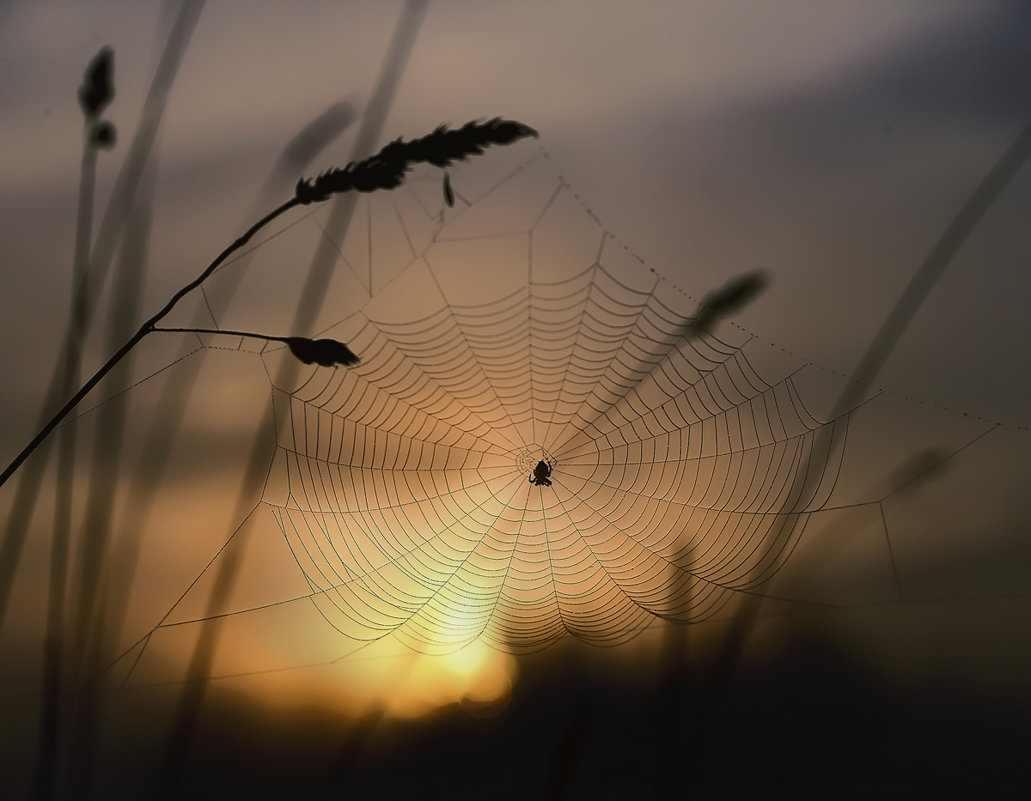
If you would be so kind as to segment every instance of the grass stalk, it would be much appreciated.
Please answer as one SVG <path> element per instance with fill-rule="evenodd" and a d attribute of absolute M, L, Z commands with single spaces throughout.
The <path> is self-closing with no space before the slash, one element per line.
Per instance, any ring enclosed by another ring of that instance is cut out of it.
<path fill-rule="evenodd" d="M 54 797 L 61 738 L 62 699 L 64 692 L 64 617 L 73 505 L 77 426 L 74 421 L 62 430 L 58 449 L 57 481 L 43 653 L 43 677 L 40 720 L 34 795 L 41 800 Z M 83 342 L 85 335 L 90 243 L 93 221 L 93 205 L 98 148 L 92 137 L 93 120 L 87 118 L 84 129 L 72 276 L 75 289 L 71 302 L 69 334 L 63 360 L 62 394 L 68 394 L 79 381 Z"/>
<path fill-rule="evenodd" d="M 831 415 L 834 420 L 846 414 L 860 403 L 923 304 L 970 236 L 1031 155 L 1031 124 L 1027 124 L 980 182 L 935 243 L 879 327 L 836 402 Z M 712 747 L 711 737 L 725 706 L 749 636 L 757 619 L 763 600 L 761 594 L 744 595 L 730 623 L 707 681 L 699 693 L 689 722 L 691 735 L 686 750 L 693 765 L 687 774 L 692 780 L 687 797 L 696 797 Z M 804 500 L 813 488 L 813 477 L 823 470 L 813 470 L 813 454 L 829 453 L 837 425 L 822 428 L 816 438 L 805 469 L 799 471 L 784 509 L 789 509 L 796 499 Z M 781 527 L 792 525 L 785 514 Z"/>
<path fill-rule="evenodd" d="M 118 493 L 121 473 L 118 469 L 126 433 L 128 398 L 124 393 L 116 393 L 110 401 L 101 406 L 96 415 L 94 441 L 98 459 L 105 469 L 90 471 L 86 507 L 78 535 L 76 620 L 74 628 L 73 664 L 77 672 L 70 685 L 74 690 L 67 756 L 67 786 L 87 796 L 92 780 L 93 759 L 97 746 L 97 726 L 101 703 L 106 696 L 107 679 L 98 668 L 112 648 L 106 616 L 103 589 L 111 578 L 110 550 L 116 497 Z M 113 289 L 113 312 L 108 322 L 107 347 L 116 347 L 136 320 L 146 272 L 154 172 L 151 168 L 144 183 L 132 216 L 127 222 Z M 125 366 L 131 372 L 131 353 Z"/>

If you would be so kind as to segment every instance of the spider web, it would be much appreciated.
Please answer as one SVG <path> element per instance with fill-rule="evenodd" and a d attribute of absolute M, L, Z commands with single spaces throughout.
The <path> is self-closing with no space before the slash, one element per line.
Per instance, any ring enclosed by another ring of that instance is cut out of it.
<path fill-rule="evenodd" d="M 309 605 L 351 645 L 327 662 L 323 652 L 296 669 L 333 664 L 371 643 L 395 642 L 425 655 L 454 652 L 477 640 L 513 654 L 538 651 L 568 636 L 594 646 L 617 646 L 664 622 L 687 624 L 719 618 L 742 595 L 762 595 L 779 616 L 812 604 L 834 609 L 1026 595 L 1005 576 L 967 574 L 962 586 L 920 574 L 921 542 L 950 535 L 970 509 L 980 527 L 994 526 L 988 491 L 960 471 L 961 493 L 939 478 L 960 463 L 988 477 L 1024 458 L 991 420 L 878 389 L 835 418 L 830 411 L 847 377 L 790 353 L 729 321 L 699 335 L 690 328 L 700 302 L 621 243 L 554 169 L 547 154 L 515 149 L 517 166 L 505 172 L 487 158 L 452 172 L 456 207 L 443 206 L 439 173 L 415 176 L 395 192 L 363 197 L 340 258 L 332 305 L 351 308 L 338 320 L 322 319 L 319 335 L 340 339 L 362 357 L 348 369 L 306 368 L 296 384 L 276 387 L 276 362 L 292 358 L 282 346 L 259 347 L 277 415 L 269 477 L 255 506 L 162 617 L 112 663 L 128 664 L 128 683 L 155 635 L 216 619 L 254 622 L 277 609 Z M 201 612 L 205 579 L 235 536 L 260 518 L 285 547 L 279 567 L 299 573 L 307 590 L 237 597 L 220 613 Z M 310 214 L 269 237 L 326 235 L 316 215 Z M 541 459 L 552 465 L 551 487 L 532 484 L 533 469 Z M 949 522 L 927 512 L 927 502 L 952 510 Z M 292 668 L 276 666 L 226 673 L 237 677 Z M 227 348 L 226 337 L 201 338 L 202 348 Z M 243 339 L 232 350 L 256 351 Z M 896 562 L 901 531 L 903 567 Z M 941 491 L 919 489 L 928 480 Z"/>
<path fill-rule="evenodd" d="M 735 593 L 753 590 L 772 576 L 798 540 L 812 511 L 825 504 L 833 488 L 848 419 L 820 421 L 807 410 L 790 374 L 766 381 L 752 366 L 744 346 L 687 331 L 698 304 L 619 245 L 593 220 L 561 176 L 546 177 L 527 226 L 513 230 L 509 217 L 490 218 L 490 201 L 528 171 L 539 181 L 551 167 L 539 156 L 451 220 L 445 213 L 427 246 L 367 306 L 329 330 L 363 356 L 361 364 L 348 370 L 315 370 L 301 387 L 276 399 L 288 409 L 277 437 L 285 489 L 280 500 L 265 498 L 313 591 L 312 599 L 328 622 L 355 641 L 391 635 L 422 653 L 455 650 L 477 638 L 511 652 L 538 650 L 569 634 L 597 646 L 628 641 L 659 618 L 682 622 L 702 621 L 719 611 Z M 568 258 L 569 215 L 589 222 L 590 255 Z M 551 487 L 534 486 L 528 478 L 540 459 L 552 464 Z"/>

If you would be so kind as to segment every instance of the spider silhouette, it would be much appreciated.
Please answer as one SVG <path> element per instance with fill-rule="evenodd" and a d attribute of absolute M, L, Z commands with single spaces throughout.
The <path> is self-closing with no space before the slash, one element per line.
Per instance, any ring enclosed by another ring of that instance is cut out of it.
<path fill-rule="evenodd" d="M 551 486 L 552 484 L 549 478 L 552 472 L 552 465 L 548 461 L 540 460 L 534 469 L 533 473 L 527 480 L 537 486 Z"/>

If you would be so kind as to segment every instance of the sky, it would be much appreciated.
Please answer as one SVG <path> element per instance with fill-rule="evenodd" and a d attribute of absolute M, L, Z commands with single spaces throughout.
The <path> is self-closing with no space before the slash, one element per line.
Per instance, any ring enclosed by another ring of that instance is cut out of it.
<path fill-rule="evenodd" d="M 763 270 L 770 287 L 720 330 L 764 353 L 764 366 L 805 365 L 798 384 L 815 407 L 827 411 L 903 290 L 978 183 L 1027 124 L 1031 98 L 1031 9 L 1021 2 L 652 2 L 560 2 L 480 3 L 437 0 L 426 7 L 376 144 L 423 135 L 439 125 L 502 116 L 534 127 L 541 139 L 486 153 L 454 172 L 457 191 L 470 195 L 539 147 L 612 237 L 696 300 L 741 274 Z M 885 394 L 855 421 L 842 467 L 842 499 L 876 498 L 904 485 L 921 453 L 934 463 L 962 451 L 885 508 L 906 603 L 894 603 L 882 527 L 862 510 L 816 521 L 776 585 L 789 598 L 841 602 L 848 608 L 808 622 L 894 690 L 930 682 L 1028 709 L 1031 653 L 1017 633 L 1028 623 L 1027 577 L 1031 574 L 1026 478 L 1031 449 L 1031 378 L 1024 367 L 1031 330 L 1025 310 L 1031 244 L 1024 213 L 1031 198 L 1031 171 L 1019 170 L 932 289 L 874 382 Z M 259 214 L 289 196 L 294 178 L 280 180 L 271 198 L 263 187 L 286 142 L 333 103 L 364 115 L 404 3 L 206 2 L 173 83 L 158 139 L 147 272 L 139 309 L 156 310 Z M 0 461 L 12 459 L 33 432 L 68 315 L 82 129 L 75 93 L 88 60 L 105 44 L 114 48 L 116 97 L 105 115 L 119 130 L 115 149 L 98 154 L 97 225 L 125 161 L 175 4 L 8 2 L 0 6 L 0 209 L 3 402 Z M 244 517 L 237 499 L 249 447 L 270 405 L 269 362 L 211 337 L 140 541 L 136 587 L 120 641 L 126 648 L 157 623 Z M 452 662 L 417 659 L 395 645 L 366 660 L 239 680 L 243 696 L 281 705 L 316 704 L 353 716 L 382 703 L 403 719 L 466 697 L 504 705 L 503 721 L 522 715 L 520 683 L 594 660 L 617 676 L 654 675 L 663 641 L 654 630 L 627 647 L 600 650 L 566 644 L 524 661 L 476 646 Z M 347 315 L 361 279 L 335 278 L 307 331 L 290 330 L 297 280 L 321 239 L 311 220 L 289 228 L 256 252 L 222 326 L 311 336 Z M 51 469 L 25 549 L 0 641 L 8 699 L 37 682 L 54 490 Z M 217 674 L 329 661 L 349 647 L 320 617 L 273 614 L 225 627 L 213 670 Z M 276 525 L 256 522 L 228 608 L 253 605 L 307 591 Z M 160 631 L 135 677 L 140 685 L 181 681 L 197 630 L 182 626 Z M 160 377 L 129 392 L 127 447 L 139 466 L 148 464 L 144 434 L 163 407 Z M 168 365 L 173 387 L 185 341 L 169 337 L 142 345 L 131 370 L 136 381 Z M 355 122 L 304 169 L 306 176 L 350 160 L 359 127 Z M 754 665 L 793 641 L 772 611 L 754 637 Z M 106 463 L 87 434 L 79 454 L 79 516 L 86 514 L 84 483 Z M 183 598 L 179 620 L 202 614 L 213 578 L 210 572 Z M 85 364 L 95 367 L 111 349 L 100 326 L 85 343 Z M 500 208 L 514 215 L 526 211 L 520 183 Z M 229 271 L 212 280 L 212 303 L 228 291 Z M 116 319 L 108 286 L 97 319 Z M 0 487 L 0 507 L 8 514 L 15 486 Z M 719 625 L 703 624 L 699 641 L 718 640 Z M 132 467 L 111 471 L 124 492 Z M 422 183 L 427 198 L 439 191 L 435 176 Z M 194 304 L 172 319 L 189 325 Z M 361 238 L 343 247 L 356 260 Z"/>

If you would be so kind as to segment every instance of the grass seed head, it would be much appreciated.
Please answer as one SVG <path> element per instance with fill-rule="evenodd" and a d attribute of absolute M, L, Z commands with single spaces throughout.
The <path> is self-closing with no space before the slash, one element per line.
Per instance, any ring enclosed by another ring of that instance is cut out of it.
<path fill-rule="evenodd" d="M 426 163 L 443 168 L 474 155 L 482 154 L 485 148 L 494 145 L 505 145 L 529 136 L 539 136 L 535 130 L 519 122 L 495 118 L 486 122 L 470 122 L 455 131 L 441 125 L 427 136 L 407 142 L 400 138 L 388 144 L 377 154 L 362 161 L 350 163 L 343 168 L 330 169 L 313 179 L 301 179 L 296 186 L 296 199 L 303 204 L 324 201 L 334 194 L 348 191 L 371 192 L 383 189 L 393 189 L 400 185 L 409 169 L 416 163 Z"/>

